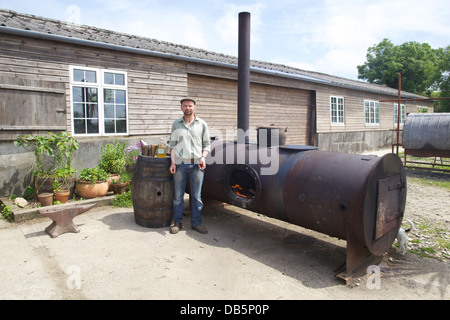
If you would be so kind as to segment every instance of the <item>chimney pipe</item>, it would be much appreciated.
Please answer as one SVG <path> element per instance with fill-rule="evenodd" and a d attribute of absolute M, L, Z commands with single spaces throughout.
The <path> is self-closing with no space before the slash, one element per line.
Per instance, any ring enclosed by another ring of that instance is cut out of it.
<path fill-rule="evenodd" d="M 238 139 L 238 143 L 248 143 L 249 117 L 249 103 L 250 81 L 250 12 L 241 12 L 239 15 L 239 32 L 238 55 L 238 113 L 237 117 Z"/>

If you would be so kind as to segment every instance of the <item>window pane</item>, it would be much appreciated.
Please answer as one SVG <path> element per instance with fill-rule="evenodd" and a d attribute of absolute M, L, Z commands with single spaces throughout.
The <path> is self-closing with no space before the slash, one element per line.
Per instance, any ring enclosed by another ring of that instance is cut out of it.
<path fill-rule="evenodd" d="M 86 133 L 85 126 L 85 121 L 84 119 L 82 120 L 74 120 L 74 130 L 75 134 L 84 134 Z"/>
<path fill-rule="evenodd" d="M 94 83 L 96 83 L 97 82 L 96 77 L 96 71 L 85 71 L 85 82 Z"/>
<path fill-rule="evenodd" d="M 84 71 L 79 69 L 74 69 L 73 72 L 73 80 L 77 82 L 83 82 L 84 76 Z"/>
<path fill-rule="evenodd" d="M 104 117 L 107 118 L 113 118 L 115 117 L 114 112 L 114 105 L 112 104 L 105 104 L 104 109 Z"/>
<path fill-rule="evenodd" d="M 118 104 L 125 104 L 125 91 L 123 90 L 115 90 L 115 102 Z"/>
<path fill-rule="evenodd" d="M 365 119 L 365 123 L 369 123 L 369 102 L 367 101 L 365 101 L 364 104 Z"/>
<path fill-rule="evenodd" d="M 340 123 L 344 123 L 344 102 L 343 98 L 339 98 L 338 101 L 338 122 Z"/>
<path fill-rule="evenodd" d="M 83 97 L 83 88 L 79 87 L 73 87 L 73 101 L 76 102 L 84 102 Z"/>
<path fill-rule="evenodd" d="M 114 74 L 112 73 L 106 73 L 105 71 L 104 76 L 104 83 L 107 84 L 114 84 Z"/>
<path fill-rule="evenodd" d="M 116 133 L 126 133 L 127 129 L 126 131 L 126 120 L 117 120 L 116 123 Z"/>
<path fill-rule="evenodd" d="M 379 103 L 377 102 L 374 103 L 375 113 L 375 118 L 374 122 L 377 123 L 379 123 L 380 122 L 379 117 Z"/>
<path fill-rule="evenodd" d="M 369 113 L 370 123 L 374 123 L 374 103 L 372 100 L 370 103 L 370 111 Z"/>
<path fill-rule="evenodd" d="M 123 74 L 106 72 L 104 74 L 104 82 L 105 84 L 118 85 L 125 85 L 125 77 Z"/>
<path fill-rule="evenodd" d="M 123 74 L 115 74 L 115 84 L 118 85 L 125 85 L 125 75 Z"/>
<path fill-rule="evenodd" d="M 99 133 L 99 131 L 98 120 L 87 120 L 87 133 Z"/>
<path fill-rule="evenodd" d="M 84 103 L 74 103 L 73 108 L 73 114 L 74 118 L 84 118 L 85 116 L 85 114 Z"/>
<path fill-rule="evenodd" d="M 86 109 L 87 114 L 87 118 L 98 118 L 98 108 L 97 104 L 87 104 Z"/>
<path fill-rule="evenodd" d="M 122 119 L 126 118 L 126 106 L 124 105 L 120 105 L 116 106 L 116 118 L 124 118 Z"/>
<path fill-rule="evenodd" d="M 77 82 L 84 82 L 95 83 L 97 82 L 96 77 L 96 71 L 92 71 L 79 69 L 74 69 L 73 72 L 73 80 Z"/>
<path fill-rule="evenodd" d="M 106 120 L 104 121 L 105 127 L 105 133 L 115 133 L 115 125 L 114 120 Z"/>
<path fill-rule="evenodd" d="M 96 102 L 98 101 L 97 90 L 96 88 L 85 88 L 85 96 L 86 102 Z"/>
<path fill-rule="evenodd" d="M 109 89 L 105 89 L 104 92 L 104 102 L 107 103 L 114 103 L 114 90 Z"/>

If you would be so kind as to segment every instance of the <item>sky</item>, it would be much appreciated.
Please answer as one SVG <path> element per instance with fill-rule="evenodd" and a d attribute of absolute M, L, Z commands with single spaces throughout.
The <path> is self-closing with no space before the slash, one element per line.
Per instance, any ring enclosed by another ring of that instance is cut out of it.
<path fill-rule="evenodd" d="M 282 64 L 306 70 L 321 72 L 350 79 L 357 79 L 357 67 L 365 62 L 368 48 L 377 44 L 387 37 L 395 46 L 412 41 L 429 44 L 433 48 L 443 48 L 450 45 L 450 1 L 444 0 L 259 0 L 113 0 L 66 1 L 44 0 L 35 1 L 13 0 L 0 0 L 0 8 L 85 25 L 96 27 L 203 49 L 229 55 L 238 56 L 238 13 L 245 11 L 251 13 L 250 58 L 256 60 Z"/>

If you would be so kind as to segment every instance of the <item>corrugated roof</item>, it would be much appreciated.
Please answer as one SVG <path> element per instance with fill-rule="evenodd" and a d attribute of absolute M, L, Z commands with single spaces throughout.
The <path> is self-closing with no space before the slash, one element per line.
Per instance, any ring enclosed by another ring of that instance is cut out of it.
<path fill-rule="evenodd" d="M 83 40 L 120 46 L 169 54 L 173 56 L 187 57 L 196 59 L 207 62 L 215 62 L 237 66 L 237 57 L 209 51 L 197 48 L 167 42 L 113 31 L 85 25 L 75 25 L 67 22 L 26 14 L 19 13 L 10 10 L 0 9 L 0 32 L 3 27 L 35 32 L 44 34 L 60 36 Z M 394 96 L 398 96 L 398 90 L 382 85 L 373 84 L 363 81 L 353 80 L 317 72 L 303 70 L 284 65 L 261 61 L 253 60 L 251 62 L 252 70 L 267 71 L 272 72 L 273 75 L 286 76 L 296 79 L 306 81 L 327 83 L 329 85 L 367 91 Z M 423 97 L 418 95 L 402 91 L 402 96 L 406 98 L 418 98 Z"/>

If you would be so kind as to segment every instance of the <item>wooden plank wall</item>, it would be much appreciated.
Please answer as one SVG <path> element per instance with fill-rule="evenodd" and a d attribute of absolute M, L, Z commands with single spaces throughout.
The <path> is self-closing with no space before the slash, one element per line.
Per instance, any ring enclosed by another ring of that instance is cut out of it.
<path fill-rule="evenodd" d="M 310 95 L 309 91 L 256 83 L 250 83 L 250 102 L 249 137 L 251 141 L 257 141 L 257 127 L 273 125 L 288 127 L 286 144 L 309 144 L 309 123 Z M 198 98 L 197 115 L 207 121 L 212 133 L 219 131 L 221 137 L 232 140 L 236 138 L 235 131 L 237 127 L 237 81 L 189 74 L 188 78 L 189 96 Z M 232 137 L 225 137 L 227 132 L 235 133 Z"/>
<path fill-rule="evenodd" d="M 364 104 L 364 100 L 370 100 L 375 101 L 391 99 L 395 99 L 395 97 L 357 90 L 353 90 L 344 88 L 321 86 L 321 89 L 317 91 L 317 133 L 340 132 L 369 131 L 384 131 L 396 128 L 394 124 L 394 102 L 380 102 L 380 121 L 379 125 L 371 124 L 365 124 Z M 330 96 L 344 97 L 345 125 L 337 125 L 331 124 L 330 115 Z M 406 113 L 417 113 L 417 104 L 408 102 L 406 104 Z M 420 105 L 429 106 L 429 112 L 432 112 L 434 106 L 429 102 L 421 102 Z"/>
<path fill-rule="evenodd" d="M 179 99 L 187 95 L 200 96 L 198 115 L 203 116 L 218 130 L 234 129 L 236 125 L 237 88 L 236 71 L 231 69 L 101 49 L 7 35 L 2 35 L 0 42 L 0 127 L 9 129 L 0 131 L 0 140 L 13 140 L 18 134 L 40 132 L 32 130 L 33 126 L 50 128 L 66 126 L 67 130 L 71 131 L 70 85 L 69 80 L 70 65 L 127 71 L 128 79 L 129 135 L 168 135 L 173 121 L 182 115 L 179 106 Z M 381 121 L 379 126 L 364 125 L 364 99 L 376 100 L 396 98 L 372 93 L 259 74 L 252 74 L 250 110 L 250 139 L 256 141 L 256 127 L 271 124 L 288 127 L 287 144 L 309 144 L 310 92 L 316 90 L 317 108 L 317 132 L 340 132 L 386 130 L 393 129 L 393 103 L 380 103 Z M 330 121 L 330 95 L 343 96 L 345 100 L 345 126 L 333 126 Z M 64 102 L 67 115 L 64 125 L 60 118 L 64 114 L 56 112 L 61 109 Z M 408 104 L 408 112 L 415 112 L 416 108 L 412 104 Z M 43 116 L 53 115 L 46 121 Z M 19 130 L 24 126 L 29 128 L 24 131 Z M 6 111 L 14 109 L 14 115 Z M 422 103 L 429 106 L 433 104 Z"/>
<path fill-rule="evenodd" d="M 30 133 L 35 134 L 40 131 L 66 130 L 66 116 L 65 91 L 63 83 L 40 80 L 36 80 L 11 78 L 0 75 L 0 111 L 0 140 L 8 140 L 15 139 L 18 135 Z"/>
<path fill-rule="evenodd" d="M 94 68 L 120 70 L 128 72 L 128 89 L 129 135 L 169 135 L 172 121 L 180 116 L 179 109 L 179 100 L 187 94 L 187 76 L 185 64 L 177 61 L 132 54 L 113 52 L 107 50 L 26 38 L 19 38 L 6 35 L 2 35 L 0 42 L 0 79 L 1 109 L 0 127 L 10 127 L 0 131 L 0 140 L 13 140 L 17 135 L 25 133 L 36 134 L 40 131 L 31 131 L 31 126 L 42 126 L 50 129 L 50 124 L 58 123 L 71 131 L 70 83 L 69 66 L 84 66 Z M 45 106 L 45 114 L 64 114 L 55 112 L 62 108 L 67 110 L 67 117 L 64 123 L 54 120 L 43 120 L 43 113 L 34 111 Z M 4 115 L 4 110 L 22 105 L 20 112 L 27 113 L 30 118 L 28 122 L 16 115 Z M 15 130 L 11 125 L 18 121 L 29 129 L 25 131 Z M 29 90 L 18 90 L 17 86 L 27 86 Z M 46 93 L 49 88 L 54 90 Z"/>

